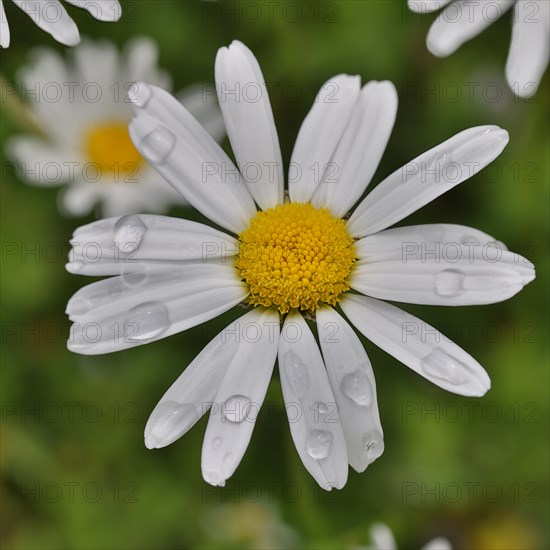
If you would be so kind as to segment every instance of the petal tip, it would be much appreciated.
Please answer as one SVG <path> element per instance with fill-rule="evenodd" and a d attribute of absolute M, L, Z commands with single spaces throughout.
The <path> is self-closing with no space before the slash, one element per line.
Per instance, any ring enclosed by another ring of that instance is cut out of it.
<path fill-rule="evenodd" d="M 226 483 L 226 479 L 218 472 L 214 471 L 203 471 L 203 478 L 205 482 L 213 486 L 218 487 L 224 487 Z"/>
<path fill-rule="evenodd" d="M 128 100 L 136 110 L 140 110 L 144 109 L 147 105 L 153 94 L 153 90 L 150 85 L 141 81 L 135 83 L 134 89 L 128 93 Z"/>

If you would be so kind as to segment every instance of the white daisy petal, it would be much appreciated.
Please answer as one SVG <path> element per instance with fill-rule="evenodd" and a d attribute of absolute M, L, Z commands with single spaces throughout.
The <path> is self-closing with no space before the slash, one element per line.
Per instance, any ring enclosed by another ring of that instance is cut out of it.
<path fill-rule="evenodd" d="M 137 87 L 135 83 L 139 81 L 143 81 L 153 83 L 163 89 L 168 90 L 172 89 L 172 79 L 169 73 L 158 67 L 159 53 L 159 45 L 152 39 L 145 36 L 139 36 L 132 39 L 125 45 L 123 54 L 124 84 L 127 88 L 122 91 L 127 93 L 129 97 L 123 98 L 127 101 L 130 101 L 134 91 Z"/>
<path fill-rule="evenodd" d="M 474 175 L 498 157 L 508 142 L 509 137 L 506 131 L 496 126 L 480 126 L 463 131 L 413 160 L 392 174 L 379 184 L 358 206 L 348 221 L 348 229 L 354 237 L 365 236 L 378 232 L 396 223 L 447 191 Z"/>
<path fill-rule="evenodd" d="M 118 0 L 64 0 L 68 3 L 86 10 L 97 20 L 108 22 L 114 22 L 119 20 L 121 15 L 121 7 Z"/>
<path fill-rule="evenodd" d="M 258 205 L 265 210 L 283 202 L 284 190 L 283 166 L 278 137 L 266 85 L 259 64 L 250 50 L 239 41 L 234 41 L 228 48 L 221 48 L 218 52 L 215 65 L 215 74 L 218 97 L 229 139 L 238 164 L 248 189 Z"/>
<path fill-rule="evenodd" d="M 209 226 L 188 220 L 156 215 L 143 215 L 139 214 L 101 220 L 81 227 L 75 232 L 71 241 L 72 247 L 66 269 L 71 272 L 86 275 L 113 275 L 174 267 L 181 263 L 193 260 L 205 263 L 218 260 L 225 263 L 238 252 L 238 243 L 234 238 Z"/>
<path fill-rule="evenodd" d="M 137 149 L 173 187 L 177 190 L 196 208 L 216 223 L 236 233 L 241 232 L 256 212 L 254 203 L 231 160 L 209 134 L 176 99 L 159 88 L 139 82 L 132 99 L 138 116 L 130 123 L 130 135 Z"/>
<path fill-rule="evenodd" d="M 195 84 L 187 87 L 177 94 L 177 98 L 185 107 L 203 126 L 214 139 L 219 142 L 224 138 L 226 134 L 224 122 L 218 102 L 216 93 L 208 85 L 202 84 Z"/>
<path fill-rule="evenodd" d="M 96 282 L 82 288 L 69 300 L 66 311 L 73 323 L 68 346 L 71 351 L 88 355 L 94 355 L 119 351 L 154 341 L 188 329 L 217 316 L 236 305 L 246 297 L 248 290 L 239 280 L 233 267 L 220 264 L 204 264 L 200 263 L 149 273 L 133 273 Z"/>
<path fill-rule="evenodd" d="M 100 199 L 100 191 L 95 183 L 87 182 L 73 183 L 65 188 L 58 196 L 58 207 L 61 213 L 71 216 L 84 216 L 90 213 L 96 204 Z M 68 271 L 77 272 L 74 269 Z"/>
<path fill-rule="evenodd" d="M 446 539 L 442 537 L 437 537 L 429 542 L 420 549 L 423 550 L 453 550 L 451 543 Z"/>
<path fill-rule="evenodd" d="M 43 186 L 58 186 L 69 181 L 71 177 L 71 165 L 69 161 L 73 160 L 61 149 L 33 136 L 16 136 L 8 140 L 6 144 L 6 154 L 16 161 L 20 178 L 27 183 Z"/>
<path fill-rule="evenodd" d="M 360 91 L 360 76 L 338 75 L 326 82 L 321 88 L 309 113 L 302 124 L 292 154 L 288 178 L 289 182 L 289 194 L 291 202 L 308 202 L 316 188 L 319 184 L 326 169 L 330 169 L 329 162 L 348 124 Z"/>
<path fill-rule="evenodd" d="M 10 32 L 2 0 L 0 0 L 0 48 L 8 48 L 10 43 Z"/>
<path fill-rule="evenodd" d="M 548 1 L 535 3 L 531 1 L 519 0 L 515 6 L 512 39 L 506 67 L 506 78 L 513 91 L 522 97 L 530 97 L 535 93 L 542 77 L 548 65 L 550 57 L 550 5 Z M 533 6 L 538 10 L 533 14 Z"/>
<path fill-rule="evenodd" d="M 210 484 L 223 486 L 225 482 L 234 472 L 243 457 L 250 440 L 257 416 L 265 397 L 276 359 L 280 328 L 279 314 L 275 311 L 261 308 L 253 310 L 239 321 L 247 322 L 238 328 L 242 339 L 235 354 L 230 362 L 225 375 L 214 400 L 203 443 L 201 460 L 203 479 Z"/>
<path fill-rule="evenodd" d="M 47 2 L 36 0 L 12 0 L 15 4 L 29 16 L 37 26 L 52 36 L 57 41 L 67 46 L 74 46 L 79 43 L 80 37 L 78 29 L 72 18 L 68 15 L 65 9 L 59 0 L 50 0 Z"/>
<path fill-rule="evenodd" d="M 323 489 L 341 488 L 346 484 L 348 473 L 348 461 L 346 443 L 340 422 L 336 403 L 318 346 L 310 329 L 300 313 L 289 313 L 285 321 L 279 345 L 279 366 L 282 389 L 292 437 L 298 453 L 305 467 Z"/>
<path fill-rule="evenodd" d="M 535 278 L 534 266 L 526 259 L 514 253 L 503 250 L 494 242 L 492 246 L 482 247 L 451 244 L 415 257 L 404 257 L 398 260 L 380 261 L 372 263 L 364 259 L 355 265 L 350 284 L 351 288 L 372 297 L 394 301 L 417 304 L 457 306 L 490 304 L 503 301 L 515 295 L 527 284 Z"/>
<path fill-rule="evenodd" d="M 149 449 L 166 447 L 189 431 L 202 416 L 210 409 L 213 403 L 228 369 L 241 343 L 241 335 L 242 327 L 255 320 L 257 316 L 254 310 L 235 321 L 213 338 L 209 343 L 186 368 L 180 376 L 165 393 L 149 417 L 145 430 L 145 444 Z"/>
<path fill-rule="evenodd" d="M 362 343 L 346 320 L 331 307 L 324 307 L 315 311 L 320 345 L 330 382 L 337 406 L 339 416 L 346 442 L 349 463 L 357 472 L 362 472 L 384 452 L 383 430 L 380 422 L 376 392 L 376 384 L 371 364 Z"/>
<path fill-rule="evenodd" d="M 92 83 L 99 88 L 103 101 L 94 102 L 90 101 L 83 101 L 81 107 L 92 110 L 96 109 L 100 116 L 105 116 L 104 110 L 109 106 L 114 114 L 122 108 L 126 111 L 122 116 L 123 120 L 127 117 L 128 105 L 123 103 L 123 97 L 115 97 L 115 89 L 120 88 L 120 95 L 124 96 L 126 82 L 121 82 L 122 65 L 119 51 L 115 44 L 106 40 L 93 41 L 85 38 L 79 46 L 70 52 L 74 58 L 76 71 L 78 75 L 77 80 L 82 83 Z M 99 59 L 101 63 L 101 71 L 96 67 Z"/>
<path fill-rule="evenodd" d="M 454 245 L 464 245 L 470 247 L 480 247 L 497 246 L 502 250 L 507 250 L 506 246 L 491 236 L 477 229 L 465 226 L 452 224 L 426 224 L 424 225 L 408 226 L 388 229 L 361 239 L 356 242 L 357 257 L 370 263 L 395 260 L 403 261 L 415 258 L 426 258 L 446 250 L 450 251 Z"/>
<path fill-rule="evenodd" d="M 457 345 L 431 326 L 410 314 L 392 305 L 375 299 L 357 295 L 347 294 L 340 304 L 345 314 L 359 331 L 376 345 L 419 374 L 445 390 L 464 396 L 483 396 L 490 387 L 490 379 L 479 363 Z"/>
<path fill-rule="evenodd" d="M 52 90 L 52 82 L 74 82 L 77 78 L 67 65 L 63 57 L 51 48 L 35 47 L 30 51 L 30 63 L 20 68 L 17 73 L 17 79 L 21 84 L 22 90 L 29 89 L 25 102 L 29 105 L 30 116 L 48 137 L 53 146 L 61 146 L 74 157 L 75 144 L 80 143 L 82 132 L 87 130 L 89 122 L 80 109 L 82 102 L 76 101 L 77 95 L 72 103 L 67 92 L 67 88 L 58 101 L 42 101 L 40 95 L 33 95 L 31 90 Z M 58 93 L 54 86 L 52 98 L 58 97 Z"/>
<path fill-rule="evenodd" d="M 427 46 L 431 53 L 437 56 L 444 57 L 450 55 L 466 42 L 479 34 L 500 17 L 513 5 L 516 0 L 491 0 L 489 9 L 484 2 L 472 2 L 468 0 L 456 0 L 441 12 L 432 25 L 427 37 Z"/>
<path fill-rule="evenodd" d="M 362 195 L 370 182 L 380 162 L 393 128 L 397 111 L 398 98 L 394 85 L 388 81 L 379 82 L 371 81 L 364 86 L 353 110 L 352 115 L 331 161 L 332 169 L 327 170 L 323 180 L 315 192 L 312 202 L 316 207 L 328 207 L 334 215 L 340 217 L 344 216 Z"/>
<path fill-rule="evenodd" d="M 394 537 L 391 531 L 388 526 L 382 523 L 376 523 L 371 526 L 370 530 L 370 534 L 373 545 L 374 550 L 397 550 L 397 545 Z"/>
<path fill-rule="evenodd" d="M 411 11 L 419 13 L 427 13 L 437 11 L 442 8 L 454 0 L 408 0 L 408 7 Z"/>

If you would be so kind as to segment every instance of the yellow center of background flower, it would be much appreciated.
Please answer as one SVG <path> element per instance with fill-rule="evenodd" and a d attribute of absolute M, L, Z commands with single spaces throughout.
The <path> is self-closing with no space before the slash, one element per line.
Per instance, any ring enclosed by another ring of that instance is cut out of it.
<path fill-rule="evenodd" d="M 85 146 L 87 155 L 91 162 L 97 165 L 100 170 L 105 174 L 112 173 L 135 173 L 137 169 L 143 163 L 143 159 L 131 141 L 128 130 L 128 124 L 117 122 L 115 123 L 107 123 L 94 127 L 88 134 Z"/>
<path fill-rule="evenodd" d="M 249 302 L 254 305 L 276 306 L 281 313 L 287 313 L 291 307 L 314 312 L 322 303 L 335 305 L 342 293 L 349 290 L 348 279 L 356 257 L 354 241 L 348 233 L 344 221 L 333 216 L 327 208 L 317 209 L 307 203 L 287 203 L 257 214 L 251 221 L 247 229 L 239 235 L 240 248 L 235 265 L 250 288 Z"/>

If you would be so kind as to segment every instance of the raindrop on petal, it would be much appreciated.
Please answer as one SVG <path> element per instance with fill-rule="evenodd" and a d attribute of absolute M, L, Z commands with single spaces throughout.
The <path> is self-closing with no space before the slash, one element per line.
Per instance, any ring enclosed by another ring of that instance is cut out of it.
<path fill-rule="evenodd" d="M 92 308 L 92 303 L 89 299 L 82 297 L 75 297 L 69 301 L 67 308 L 67 314 L 70 316 L 78 316 L 83 315 L 89 312 Z"/>
<path fill-rule="evenodd" d="M 132 272 L 128 273 L 123 273 L 121 277 L 122 282 L 126 287 L 131 288 L 137 288 L 141 287 L 146 284 L 149 278 L 149 273 L 145 272 Z"/>
<path fill-rule="evenodd" d="M 139 108 L 145 108 L 152 96 L 152 91 L 149 85 L 143 82 L 137 82 L 133 84 L 128 93 L 128 101 L 135 106 Z"/>
<path fill-rule="evenodd" d="M 228 398 L 224 403 L 222 408 L 225 419 L 233 423 L 240 423 L 244 421 L 250 413 L 251 407 L 250 408 L 251 402 L 248 397 L 241 395 L 235 395 Z"/>
<path fill-rule="evenodd" d="M 435 279 L 435 291 L 438 295 L 446 297 L 453 297 L 458 296 L 464 292 L 463 284 L 465 279 L 465 275 L 461 271 L 453 269 L 445 269 L 436 274 Z"/>
<path fill-rule="evenodd" d="M 422 227 L 416 227 L 416 232 L 427 242 L 434 243 L 440 243 L 443 241 L 445 234 L 445 230 L 443 226 L 435 224 L 426 228 Z"/>
<path fill-rule="evenodd" d="M 481 244 L 479 240 L 476 236 L 470 235 L 466 235 L 462 237 L 461 236 L 460 242 L 461 244 L 466 245 L 474 245 L 478 246 Z"/>
<path fill-rule="evenodd" d="M 114 243 L 122 254 L 126 254 L 135 253 L 139 246 L 147 230 L 147 226 L 138 215 L 128 215 L 120 218 L 116 223 L 114 227 Z"/>
<path fill-rule="evenodd" d="M 123 331 L 126 341 L 135 342 L 143 342 L 157 337 L 167 330 L 170 325 L 170 321 L 167 307 L 163 304 L 159 302 L 148 302 L 137 306 L 131 309 L 128 314 L 123 323 Z"/>
<path fill-rule="evenodd" d="M 383 454 L 384 449 L 383 434 L 378 430 L 371 430 L 364 435 L 363 439 L 363 443 L 367 457 L 370 463 L 371 463 Z"/>
<path fill-rule="evenodd" d="M 341 383 L 341 389 L 344 394 L 360 406 L 369 406 L 373 403 L 374 393 L 367 375 L 363 368 L 358 368 L 356 371 L 344 377 Z"/>
<path fill-rule="evenodd" d="M 307 371 L 306 365 L 302 362 L 300 358 L 294 351 L 290 350 L 284 356 L 284 360 L 283 360 L 285 371 L 296 394 L 299 398 L 303 397 L 307 392 L 309 388 L 309 377 Z"/>
<path fill-rule="evenodd" d="M 314 459 L 318 460 L 326 458 L 329 454 L 333 436 L 331 432 L 324 430 L 312 430 L 308 433 L 307 440 L 307 445 L 306 449 L 308 454 Z"/>
<path fill-rule="evenodd" d="M 164 163 L 174 148 L 176 141 L 176 137 L 169 129 L 160 126 L 159 128 L 144 136 L 141 142 L 141 152 L 146 159 L 153 164 L 160 164 Z"/>
<path fill-rule="evenodd" d="M 68 270 L 72 273 L 79 273 L 85 266 L 85 262 L 81 260 L 77 260 L 68 264 Z"/>
<path fill-rule="evenodd" d="M 436 348 L 425 357 L 421 359 L 421 368 L 427 376 L 440 380 L 448 382 L 455 385 L 461 385 L 471 380 L 470 368 L 465 364 L 448 354 L 440 348 Z"/>
<path fill-rule="evenodd" d="M 195 408 L 191 403 L 179 403 L 175 401 L 166 401 L 159 404 L 153 412 L 149 421 L 146 427 L 145 436 L 146 445 L 150 448 L 155 447 L 157 448 L 166 446 L 174 441 L 184 433 L 195 420 L 197 416 Z"/>

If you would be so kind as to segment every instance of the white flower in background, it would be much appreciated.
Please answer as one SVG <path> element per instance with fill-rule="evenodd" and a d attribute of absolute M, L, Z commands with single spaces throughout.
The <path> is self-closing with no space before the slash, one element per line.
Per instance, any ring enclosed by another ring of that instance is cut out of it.
<path fill-rule="evenodd" d="M 506 67 L 506 78 L 511 89 L 517 96 L 530 97 L 535 93 L 548 64 L 550 56 L 550 0 L 501 0 L 468 2 L 463 0 L 408 0 L 409 8 L 413 11 L 422 13 L 433 12 L 445 7 L 433 23 L 427 37 L 427 45 L 430 52 L 439 57 L 445 57 L 453 53 L 463 44 L 476 36 L 499 18 L 509 9 L 513 7 L 513 28 L 511 44 Z"/>
<path fill-rule="evenodd" d="M 371 539 L 371 544 L 363 550 L 398 550 L 398 548 L 393 534 L 387 525 L 381 523 L 372 524 L 370 531 Z M 432 540 L 422 547 L 421 550 L 453 550 L 449 540 L 439 537 Z"/>
<path fill-rule="evenodd" d="M 205 535 L 212 542 L 204 546 L 216 548 L 221 546 L 236 548 L 271 549 L 295 549 L 300 547 L 300 540 L 298 534 L 291 526 L 286 523 L 277 507 L 271 504 L 260 501 L 254 502 L 228 502 L 218 506 L 208 506 L 199 517 L 199 524 Z M 212 525 L 216 525 L 216 529 L 212 529 Z M 215 492 L 215 488 L 210 489 Z"/>
<path fill-rule="evenodd" d="M 70 52 L 72 62 L 66 62 L 59 54 L 49 49 L 35 50 L 31 64 L 20 71 L 20 86 L 32 115 L 43 136 L 20 135 L 13 138 L 7 144 L 8 154 L 16 161 L 22 180 L 42 186 L 67 185 L 60 197 L 60 209 L 72 216 L 87 215 L 98 202 L 105 217 L 140 212 L 164 212 L 171 204 L 185 204 L 184 199 L 147 164 L 133 145 L 128 134 L 128 125 L 132 117 L 131 97 L 136 88 L 135 81 L 145 79 L 164 88 L 170 88 L 170 76 L 157 67 L 158 52 L 156 44 L 146 37 L 130 41 L 121 55 L 114 44 L 104 41 L 85 41 Z M 209 129 L 218 140 L 225 134 L 222 117 L 214 94 L 203 94 L 200 85 L 185 90 L 180 99 Z"/>
<path fill-rule="evenodd" d="M 80 35 L 74 20 L 70 17 L 62 4 L 59 0 L 10 0 L 28 15 L 38 27 L 48 33 L 57 41 L 67 46 L 76 46 L 80 41 Z M 121 15 L 121 7 L 118 0 L 64 0 L 69 4 L 86 10 L 96 19 L 107 22 L 117 22 Z M 10 43 L 10 32 L 2 0 L 0 0 L 0 48 L 7 48 Z"/>
<path fill-rule="evenodd" d="M 376 170 L 392 130 L 397 108 L 397 94 L 391 82 L 370 82 L 361 88 L 359 76 L 337 75 L 322 88 L 299 133 L 292 157 L 287 200 L 278 138 L 263 76 L 253 53 L 238 41 L 218 52 L 215 71 L 218 94 L 228 134 L 240 170 L 193 117 L 175 99 L 161 89 L 141 83 L 134 98 L 136 113 L 129 132 L 138 150 L 197 209 L 228 233 L 187 220 L 145 215 L 102 220 L 75 231 L 68 271 L 91 275 L 119 275 L 82 288 L 68 303 L 67 312 L 73 323 L 68 349 L 83 354 L 100 354 L 132 348 L 185 330 L 214 318 L 243 301 L 256 306 L 213 339 L 168 390 L 154 410 L 144 432 L 148 448 L 161 448 L 183 436 L 211 406 L 202 452 L 202 475 L 208 483 L 222 485 L 234 472 L 245 452 L 277 358 L 293 443 L 307 469 L 323 488 L 343 487 L 347 480 L 348 465 L 361 472 L 382 453 L 384 446 L 372 367 L 360 340 L 335 304 L 369 340 L 438 386 L 461 395 L 481 396 L 491 387 L 487 372 L 469 355 L 425 322 L 380 299 L 420 304 L 449 305 L 488 304 L 510 298 L 535 277 L 532 264 L 495 243 L 492 237 L 470 227 L 442 224 L 386 229 L 480 170 L 497 157 L 508 142 L 507 132 L 493 125 L 465 130 L 388 176 L 355 209 L 348 221 L 343 218 L 361 197 Z M 319 344 L 301 312 L 316 319 Z M 314 176 L 318 167 L 325 167 L 320 181 Z"/>

